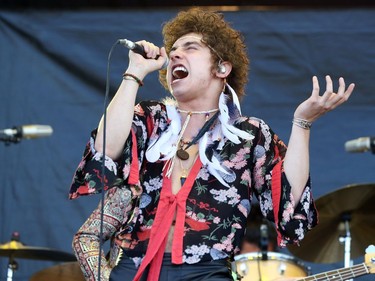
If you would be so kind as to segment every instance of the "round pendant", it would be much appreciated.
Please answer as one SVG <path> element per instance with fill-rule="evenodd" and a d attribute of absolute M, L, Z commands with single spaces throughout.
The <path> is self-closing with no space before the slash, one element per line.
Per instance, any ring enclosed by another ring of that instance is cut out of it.
<path fill-rule="evenodd" d="M 179 159 L 183 160 L 187 160 L 189 157 L 189 153 L 182 149 L 178 149 L 180 150 L 177 150 L 176 154 Z"/>

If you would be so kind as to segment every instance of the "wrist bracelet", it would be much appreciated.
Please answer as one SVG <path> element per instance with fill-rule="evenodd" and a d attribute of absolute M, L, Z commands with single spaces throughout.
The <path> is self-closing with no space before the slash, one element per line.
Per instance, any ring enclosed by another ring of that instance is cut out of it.
<path fill-rule="evenodd" d="M 123 75 L 123 79 L 128 80 L 132 80 L 138 83 L 139 86 L 143 86 L 144 84 L 138 77 L 132 74 L 128 73 L 124 73 Z M 127 79 L 128 76 L 131 79 Z"/>
<path fill-rule="evenodd" d="M 310 122 L 304 119 L 298 118 L 293 118 L 293 119 L 292 123 L 300 127 L 301 128 L 308 130 L 310 130 L 311 126 L 312 126 L 312 122 Z"/>

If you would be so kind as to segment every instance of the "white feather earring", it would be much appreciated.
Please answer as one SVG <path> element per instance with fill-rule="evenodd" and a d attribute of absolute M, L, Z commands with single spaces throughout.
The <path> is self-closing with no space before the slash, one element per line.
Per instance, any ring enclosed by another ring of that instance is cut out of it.
<path fill-rule="evenodd" d="M 220 163 L 218 163 L 217 159 L 215 159 L 216 161 L 215 162 L 211 162 L 207 157 L 206 153 L 206 149 L 208 144 L 208 133 L 205 133 L 199 143 L 199 153 L 200 159 L 203 165 L 206 165 L 209 172 L 212 175 L 222 184 L 227 187 L 230 187 L 223 179 L 218 171 L 220 171 L 223 173 L 227 173 L 223 167 L 221 167 Z"/>
<path fill-rule="evenodd" d="M 177 145 L 176 145 L 180 130 L 181 130 L 181 120 L 176 108 L 174 105 L 167 105 L 166 108 L 169 121 L 170 119 L 170 124 L 166 131 L 162 133 L 160 137 L 152 142 L 149 146 L 146 152 L 146 158 L 148 161 L 153 163 L 159 160 L 167 160 L 171 158 L 175 155 L 177 149 Z"/>
<path fill-rule="evenodd" d="M 227 184 L 233 182 L 236 178 L 235 173 L 228 168 L 222 165 L 222 160 L 220 159 L 220 155 L 214 152 L 212 154 L 211 161 L 206 154 L 206 150 L 209 144 L 210 138 L 213 139 L 220 140 L 219 145 L 217 149 L 221 150 L 224 144 L 224 137 L 233 143 L 238 144 L 242 141 L 239 139 L 250 140 L 254 138 L 254 136 L 247 132 L 233 126 L 237 118 L 241 116 L 241 110 L 238 97 L 234 90 L 226 82 L 224 88 L 219 98 L 219 107 L 220 113 L 219 117 L 220 123 L 220 127 L 215 127 L 212 132 L 212 134 L 206 133 L 201 140 L 199 144 L 199 153 L 202 164 L 206 165 L 209 172 L 211 174 L 222 184 L 227 187 L 231 187 Z M 225 94 L 225 87 L 229 90 L 229 94 Z M 229 111 L 231 107 L 232 112 Z"/>
<path fill-rule="evenodd" d="M 226 83 L 225 87 L 227 87 L 229 92 L 231 95 L 232 99 L 226 94 L 222 92 L 219 98 L 219 104 L 220 114 L 219 118 L 221 122 L 222 129 L 223 135 L 236 144 L 240 143 L 239 137 L 246 140 L 250 140 L 254 138 L 254 136 L 247 132 L 239 129 L 232 125 L 235 121 L 233 117 L 237 116 L 241 116 L 241 110 L 239 100 L 237 95 L 233 89 Z M 229 112 L 228 104 L 232 101 L 233 102 L 234 108 L 233 112 Z M 229 115 L 234 115 L 232 116 Z"/>

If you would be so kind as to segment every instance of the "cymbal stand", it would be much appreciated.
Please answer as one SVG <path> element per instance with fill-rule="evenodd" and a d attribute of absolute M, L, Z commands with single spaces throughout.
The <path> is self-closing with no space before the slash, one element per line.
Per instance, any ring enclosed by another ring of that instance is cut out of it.
<path fill-rule="evenodd" d="M 351 240 L 350 225 L 349 223 L 351 218 L 350 214 L 343 214 L 343 216 L 342 216 L 345 228 L 345 236 L 340 237 L 339 239 L 340 243 L 343 243 L 344 245 L 344 267 L 347 268 L 351 266 Z M 353 279 L 348 280 L 349 281 Z"/>
<path fill-rule="evenodd" d="M 18 263 L 14 260 L 14 256 L 12 253 L 9 255 L 9 259 L 7 273 L 7 281 L 12 281 L 14 272 L 18 269 Z M 9 245 L 9 246 L 13 245 L 14 247 L 19 245 L 20 243 L 22 246 L 22 243 L 20 241 L 20 234 L 18 231 L 14 231 L 11 235 L 11 239 Z"/>
<path fill-rule="evenodd" d="M 12 281 L 13 277 L 13 273 L 18 269 L 18 263 L 14 260 L 12 254 L 9 258 L 7 274 L 7 281 Z"/>

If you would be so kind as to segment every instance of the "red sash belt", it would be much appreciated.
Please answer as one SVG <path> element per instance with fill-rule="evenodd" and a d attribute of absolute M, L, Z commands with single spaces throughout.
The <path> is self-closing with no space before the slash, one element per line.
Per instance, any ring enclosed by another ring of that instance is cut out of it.
<path fill-rule="evenodd" d="M 202 165 L 202 164 L 198 156 L 185 182 L 178 193 L 176 195 L 172 193 L 171 179 L 165 175 L 171 162 L 169 161 L 164 169 L 163 180 L 163 184 L 155 218 L 152 226 L 149 243 L 146 254 L 141 264 L 133 281 L 139 281 L 148 265 L 150 265 L 147 281 L 155 281 L 159 280 L 163 256 L 167 242 L 169 230 L 172 224 L 175 213 L 176 213 L 176 217 L 174 234 L 172 248 L 172 263 L 177 264 L 183 264 L 183 241 L 186 210 L 186 201 Z"/>

